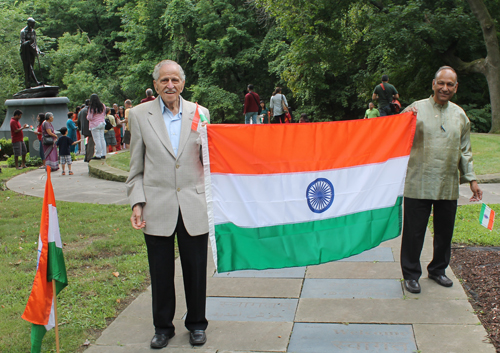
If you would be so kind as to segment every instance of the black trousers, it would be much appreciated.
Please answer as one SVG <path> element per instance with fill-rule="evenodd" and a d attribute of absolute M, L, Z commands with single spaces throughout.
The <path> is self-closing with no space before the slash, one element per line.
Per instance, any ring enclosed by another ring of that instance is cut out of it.
<path fill-rule="evenodd" d="M 404 197 L 404 221 L 401 252 L 401 266 L 404 280 L 418 280 L 422 274 L 420 262 L 420 257 L 423 246 L 426 229 L 432 206 L 434 215 L 433 222 L 434 231 L 433 246 L 433 258 L 427 268 L 429 274 L 436 275 L 444 275 L 450 261 L 451 251 L 451 242 L 453 234 L 455 218 L 457 207 L 457 200 L 435 200 L 415 199 Z"/>
<path fill-rule="evenodd" d="M 208 324 L 206 317 L 206 285 L 208 233 L 196 236 L 190 236 L 185 228 L 180 210 L 175 232 L 171 237 L 145 235 L 151 279 L 153 320 L 156 334 L 172 334 L 175 330 L 173 323 L 176 303 L 174 280 L 175 273 L 174 234 L 177 233 L 177 238 L 183 275 L 187 314 L 185 321 L 185 327 L 189 330 L 205 330 Z"/>
<path fill-rule="evenodd" d="M 92 158 L 94 156 L 95 148 L 95 144 L 92 135 L 84 137 L 88 137 L 86 148 L 85 157 L 85 162 L 89 162 Z"/>

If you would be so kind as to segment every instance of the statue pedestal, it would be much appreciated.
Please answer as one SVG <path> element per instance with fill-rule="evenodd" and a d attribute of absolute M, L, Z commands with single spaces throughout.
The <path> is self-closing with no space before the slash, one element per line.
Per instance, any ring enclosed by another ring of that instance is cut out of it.
<path fill-rule="evenodd" d="M 10 99 L 5 101 L 5 105 L 7 108 L 6 117 L 0 129 L 0 138 L 11 139 L 10 128 L 10 121 L 13 116 L 14 110 L 19 109 L 23 112 L 20 122 L 21 125 L 27 124 L 31 126 L 36 130 L 38 124 L 37 119 L 38 114 L 41 113 L 52 112 L 54 115 L 54 120 L 52 124 L 55 130 L 59 130 L 61 127 L 66 126 L 69 99 L 66 97 L 48 97 L 44 98 L 38 98 Z M 28 131 L 26 128 L 23 132 L 25 136 L 29 137 L 30 151 L 38 151 L 39 147 L 38 142 L 37 135 Z"/>

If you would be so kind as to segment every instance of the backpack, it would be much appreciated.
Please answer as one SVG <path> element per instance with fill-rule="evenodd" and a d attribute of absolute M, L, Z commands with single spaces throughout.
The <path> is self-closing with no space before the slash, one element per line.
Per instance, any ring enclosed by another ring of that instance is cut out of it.
<path fill-rule="evenodd" d="M 109 130 L 113 129 L 113 126 L 108 118 L 105 118 L 105 130 L 109 131 Z"/>
<path fill-rule="evenodd" d="M 401 106 L 400 102 L 396 99 L 392 99 L 391 101 L 392 96 L 386 98 L 389 101 L 389 105 L 392 113 L 399 113 L 401 110 Z M 385 94 L 385 88 L 383 84 L 381 83 L 380 85 L 384 92 Z"/>

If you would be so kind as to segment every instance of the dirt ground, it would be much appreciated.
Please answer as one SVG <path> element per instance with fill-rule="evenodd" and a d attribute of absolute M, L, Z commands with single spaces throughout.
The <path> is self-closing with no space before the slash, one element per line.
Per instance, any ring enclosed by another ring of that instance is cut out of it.
<path fill-rule="evenodd" d="M 490 339 L 496 348 L 497 353 L 500 353 L 500 247 L 493 248 L 483 247 L 468 247 L 454 246 L 452 250 L 451 262 L 451 266 L 456 276 L 461 279 L 462 285 L 468 294 L 469 300 L 472 304 L 480 320 L 487 331 Z"/>

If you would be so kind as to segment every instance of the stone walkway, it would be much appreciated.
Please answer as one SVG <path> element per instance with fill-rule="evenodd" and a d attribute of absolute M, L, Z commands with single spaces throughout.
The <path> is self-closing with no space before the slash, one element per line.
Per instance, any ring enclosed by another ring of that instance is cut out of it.
<path fill-rule="evenodd" d="M 485 332 L 467 299 L 466 295 L 450 268 L 446 273 L 455 282 L 452 288 L 441 287 L 424 275 L 421 280 L 422 293 L 417 295 L 406 292 L 402 286 L 399 259 L 400 241 L 399 237 L 363 253 L 343 260 L 315 266 L 263 271 L 240 271 L 218 274 L 210 257 L 208 271 L 207 316 L 209 323 L 207 331 L 208 341 L 203 347 L 193 348 L 188 342 L 188 331 L 184 328 L 182 319 L 186 313 L 179 258 L 176 263 L 177 308 L 175 317 L 176 335 L 163 351 L 176 353 L 191 352 L 209 353 L 250 352 L 303 352 L 312 353 L 335 352 L 361 352 L 486 353 L 495 353 L 494 347 L 487 341 Z M 92 353 L 117 353 L 150 352 L 149 343 L 154 332 L 151 314 L 151 295 L 148 289 L 130 304 L 85 352 Z M 56 198 L 69 201 L 107 203 L 126 203 L 123 183 L 105 181 L 89 177 L 82 162 L 75 162 L 74 177 L 54 175 L 53 180 Z M 6 185 L 12 190 L 36 196 L 43 196 L 44 171 L 33 171 L 10 180 Z M 485 203 L 500 203 L 500 184 L 483 185 Z M 428 233 L 421 259 L 424 269 L 432 256 L 432 239 Z M 461 188 L 460 204 L 466 204 L 471 193 L 467 186 Z"/>

